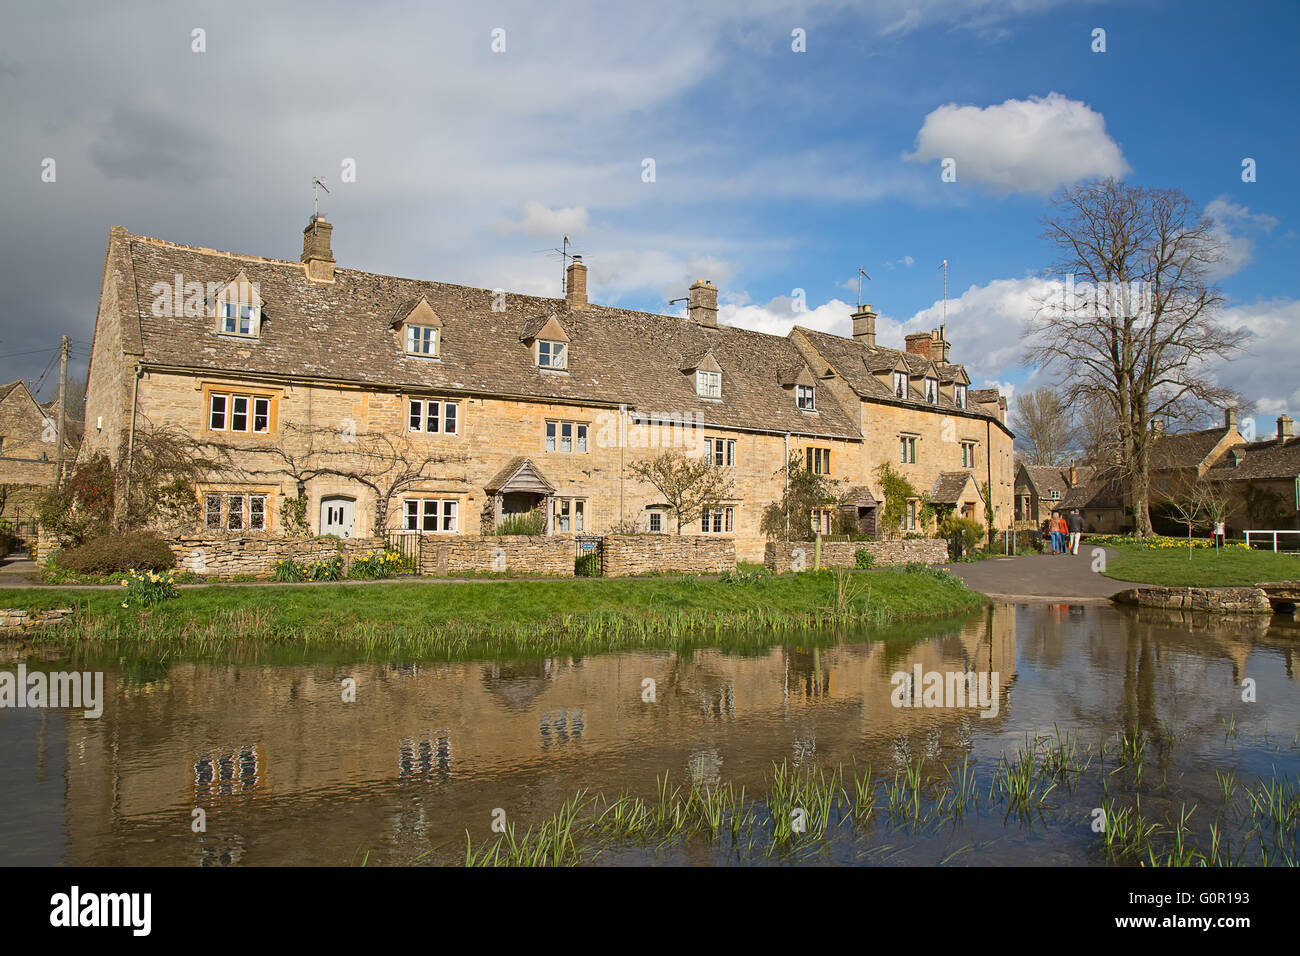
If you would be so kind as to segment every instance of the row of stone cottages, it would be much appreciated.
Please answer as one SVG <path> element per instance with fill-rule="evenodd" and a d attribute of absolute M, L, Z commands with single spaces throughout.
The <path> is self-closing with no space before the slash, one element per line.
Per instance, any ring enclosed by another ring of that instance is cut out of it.
<path fill-rule="evenodd" d="M 192 247 L 131 234 L 119 226 L 110 231 L 89 371 L 81 460 L 102 453 L 125 475 L 142 429 L 172 428 L 222 449 L 231 467 L 200 486 L 196 527 L 179 530 L 206 541 L 204 554 L 238 555 L 289 535 L 281 503 L 292 498 L 313 534 L 365 540 L 395 529 L 417 533 L 455 563 L 456 543 L 491 534 L 502 519 L 541 509 L 549 536 L 601 535 L 614 530 L 671 536 L 677 531 L 662 496 L 628 470 L 637 458 L 673 448 L 709 456 L 733 478 L 734 494 L 681 530 L 695 542 L 725 540 L 741 561 L 762 559 L 765 540 L 758 527 L 765 507 L 782 497 L 789 454 L 840 482 L 849 495 L 844 520 L 871 532 L 883 502 L 874 470 L 887 461 L 934 501 L 983 521 L 982 484 L 991 488 L 995 527 L 1008 525 L 1012 511 L 1012 435 L 1005 423 L 1007 402 L 994 390 L 975 390 L 940 332 L 909 336 L 905 352 L 878 346 L 870 305 L 853 314 L 851 339 L 796 327 L 785 338 L 717 323 L 717 288 L 702 280 L 691 285 L 686 318 L 600 306 L 587 298 L 586 267 L 577 256 L 568 268 L 565 298 L 550 299 L 338 268 L 331 250 L 331 224 L 317 216 L 307 225 L 299 262 Z M 904 530 L 922 535 L 919 500 L 911 501 Z M 809 527 L 831 530 L 835 514 L 808 515 Z"/>

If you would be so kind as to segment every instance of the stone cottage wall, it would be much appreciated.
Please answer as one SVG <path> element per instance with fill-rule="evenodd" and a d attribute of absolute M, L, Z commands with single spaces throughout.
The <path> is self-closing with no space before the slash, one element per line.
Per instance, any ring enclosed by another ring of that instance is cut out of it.
<path fill-rule="evenodd" d="M 936 538 L 849 542 L 823 542 L 821 546 L 821 567 L 855 567 L 857 550 L 866 549 L 874 558 L 874 566 L 895 566 L 916 562 L 928 564 L 941 564 L 949 561 L 947 541 Z M 786 542 L 767 541 L 764 562 L 766 568 L 775 573 L 783 573 L 796 569 L 813 570 L 817 546 L 811 541 Z"/>
<path fill-rule="evenodd" d="M 441 538 L 426 536 L 422 544 L 421 573 L 428 576 L 444 576 L 448 574 L 471 572 L 506 572 L 522 575 L 542 575 L 573 576 L 577 546 L 571 538 L 550 536 L 498 536 Z"/>
<path fill-rule="evenodd" d="M 725 573 L 736 569 L 736 539 L 710 536 L 684 536 L 661 534 L 615 534 L 604 537 L 604 553 L 603 570 L 606 577 L 627 576 L 660 572 L 683 573 Z"/>
<path fill-rule="evenodd" d="M 184 536 L 171 539 L 168 543 L 176 558 L 178 571 L 189 571 L 203 576 L 224 578 L 247 575 L 269 578 L 278 560 L 308 561 L 329 559 L 343 551 L 345 574 L 354 556 L 385 548 L 383 539 L 350 539 L 345 541 L 329 538 L 285 538 L 268 535 L 249 534 L 241 536 L 216 535 Z"/>

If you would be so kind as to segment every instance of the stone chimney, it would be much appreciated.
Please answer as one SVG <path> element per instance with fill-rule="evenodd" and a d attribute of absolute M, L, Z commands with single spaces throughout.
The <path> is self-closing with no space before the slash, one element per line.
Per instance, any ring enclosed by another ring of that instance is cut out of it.
<path fill-rule="evenodd" d="M 875 321 L 878 314 L 871 310 L 870 304 L 863 304 L 852 315 L 852 333 L 854 340 L 872 348 L 876 347 L 875 334 Z"/>
<path fill-rule="evenodd" d="M 574 255 L 571 262 L 566 271 L 566 303 L 571 310 L 584 311 L 589 308 L 587 293 L 587 269 L 580 255 Z"/>
<path fill-rule="evenodd" d="M 933 358 L 938 362 L 944 364 L 949 364 L 949 344 L 946 339 L 944 331 L 937 329 L 931 331 Z"/>
<path fill-rule="evenodd" d="M 717 288 L 709 280 L 698 280 L 689 287 L 689 316 L 691 320 L 702 326 L 711 327 L 717 327 Z"/>
<path fill-rule="evenodd" d="M 333 282 L 335 261 L 331 249 L 332 226 L 327 222 L 324 216 L 315 215 L 303 232 L 303 249 L 301 261 L 305 266 L 308 281 L 320 283 Z"/>
<path fill-rule="evenodd" d="M 907 352 L 921 355 L 928 359 L 933 359 L 932 351 L 933 341 L 931 334 L 922 332 L 906 336 L 905 340 Z"/>
<path fill-rule="evenodd" d="M 1285 442 L 1293 437 L 1293 418 L 1284 415 L 1277 418 L 1277 440 L 1279 444 Z"/>
<path fill-rule="evenodd" d="M 1237 408 L 1226 408 L 1224 416 L 1225 425 L 1225 429 L 1231 429 L 1235 430 L 1237 427 Z"/>
<path fill-rule="evenodd" d="M 1074 488 L 1077 484 L 1077 468 L 1072 460 L 1068 470 L 1068 484 L 1069 488 Z"/>

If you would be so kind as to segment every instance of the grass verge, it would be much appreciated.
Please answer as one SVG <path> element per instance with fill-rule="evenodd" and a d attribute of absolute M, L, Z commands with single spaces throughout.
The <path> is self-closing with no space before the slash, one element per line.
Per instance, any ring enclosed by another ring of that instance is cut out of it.
<path fill-rule="evenodd" d="M 1155 547 L 1126 543 L 1107 543 L 1119 554 L 1108 562 L 1104 574 L 1114 579 L 1146 584 L 1182 587 L 1248 586 L 1266 582 L 1283 581 L 1300 579 L 1300 555 L 1231 548 L 1218 551 L 1207 548 L 1192 548 L 1190 559 L 1188 548 Z"/>

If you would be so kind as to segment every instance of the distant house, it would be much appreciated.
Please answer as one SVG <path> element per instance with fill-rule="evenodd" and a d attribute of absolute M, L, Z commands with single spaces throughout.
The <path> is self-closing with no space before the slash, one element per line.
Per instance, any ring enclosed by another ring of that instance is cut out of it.
<path fill-rule="evenodd" d="M 1209 480 L 1223 484 L 1230 490 L 1233 509 L 1226 523 L 1229 535 L 1249 529 L 1272 530 L 1300 530 L 1300 439 L 1294 436 L 1293 421 L 1288 415 L 1277 418 L 1277 430 L 1275 438 L 1234 445 L 1205 474 Z"/>
<path fill-rule="evenodd" d="M 38 498 L 56 483 L 57 455 L 55 418 L 38 403 L 22 380 L 0 386 L 0 493 L 4 498 L 0 516 L 11 519 L 33 515 Z M 65 446 L 65 462 L 70 463 L 76 455 L 75 443 L 69 440 Z"/>
<path fill-rule="evenodd" d="M 1015 483 L 1015 519 L 1021 527 L 1038 528 L 1055 510 L 1059 509 L 1071 490 L 1092 480 L 1096 471 L 1093 466 L 1031 466 L 1022 464 L 1018 466 Z"/>

